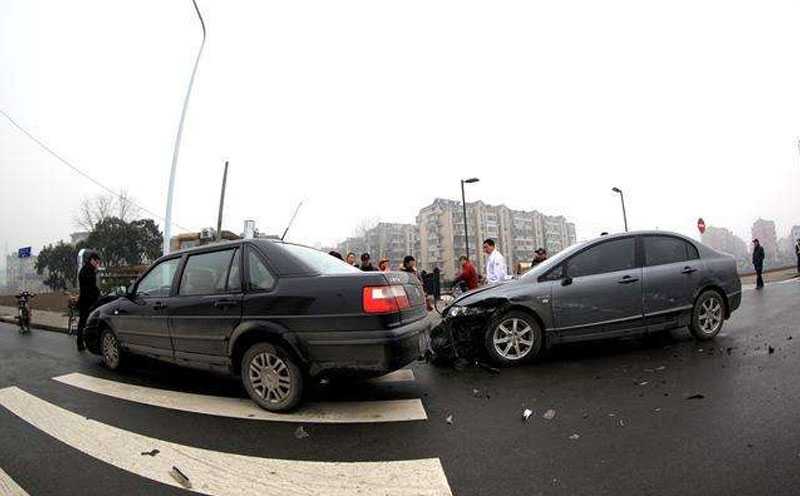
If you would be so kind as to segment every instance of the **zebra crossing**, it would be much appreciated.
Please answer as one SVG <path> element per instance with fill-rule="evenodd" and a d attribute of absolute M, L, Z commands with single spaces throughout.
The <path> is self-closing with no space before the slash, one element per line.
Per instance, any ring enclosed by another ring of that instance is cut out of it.
<path fill-rule="evenodd" d="M 267 458 L 211 450 L 147 436 L 79 415 L 15 386 L 0 389 L 0 406 L 39 431 L 70 447 L 107 464 L 149 480 L 203 494 L 370 494 L 393 495 L 397 494 L 446 495 L 452 494 L 440 458 L 382 461 L 316 461 Z M 137 404 L 223 418 L 273 422 L 339 424 L 402 422 L 426 422 L 428 417 L 420 399 L 305 403 L 297 412 L 284 415 L 274 414 L 260 409 L 248 399 L 211 396 L 148 387 L 76 373 L 52 377 L 60 385 Z M 405 369 L 371 381 L 374 385 L 413 382 L 416 378 L 411 370 Z M 0 469 L 0 495 L 25 495 L 25 491 Z M 187 478 L 176 477 L 173 467 Z M 156 456 L 142 456 L 153 452 Z"/>

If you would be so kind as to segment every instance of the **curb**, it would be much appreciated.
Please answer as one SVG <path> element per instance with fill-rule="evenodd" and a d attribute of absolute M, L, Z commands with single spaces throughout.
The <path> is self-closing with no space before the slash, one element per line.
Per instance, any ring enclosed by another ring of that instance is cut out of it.
<path fill-rule="evenodd" d="M 67 329 L 62 327 L 57 326 L 53 326 L 44 324 L 32 323 L 30 328 L 63 334 L 67 334 Z M 0 322 L 17 325 L 17 320 L 14 318 L 0 317 Z"/>

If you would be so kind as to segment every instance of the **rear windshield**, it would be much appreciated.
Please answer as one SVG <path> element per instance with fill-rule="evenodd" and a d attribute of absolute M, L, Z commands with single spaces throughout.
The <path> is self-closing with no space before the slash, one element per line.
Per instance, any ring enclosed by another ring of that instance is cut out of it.
<path fill-rule="evenodd" d="M 315 249 L 299 245 L 285 244 L 279 245 L 292 255 L 298 258 L 305 264 L 309 266 L 315 271 L 326 275 L 331 274 L 340 274 L 360 272 L 360 270 L 329 254 Z"/>

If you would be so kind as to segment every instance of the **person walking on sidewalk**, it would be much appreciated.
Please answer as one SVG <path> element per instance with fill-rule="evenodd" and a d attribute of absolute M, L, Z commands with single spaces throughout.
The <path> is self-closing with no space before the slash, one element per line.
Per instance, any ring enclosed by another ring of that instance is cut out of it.
<path fill-rule="evenodd" d="M 82 351 L 86 348 L 83 338 L 83 332 L 90 311 L 100 296 L 100 290 L 97 285 L 97 270 L 100 264 L 100 256 L 96 253 L 92 252 L 88 256 L 84 264 L 79 273 L 79 283 L 80 293 L 78 301 L 79 313 L 79 319 L 77 329 L 77 347 L 78 351 Z"/>
<path fill-rule="evenodd" d="M 486 273 L 487 284 L 491 285 L 499 283 L 505 280 L 508 274 L 507 264 L 505 259 L 501 253 L 496 249 L 494 240 L 488 237 L 483 244 L 483 250 L 488 256 L 487 260 Z"/>
<path fill-rule="evenodd" d="M 753 244 L 754 248 L 753 249 L 752 261 L 757 277 L 756 285 L 756 289 L 763 289 L 764 285 L 762 275 L 765 256 L 765 252 L 758 239 L 754 239 Z"/>

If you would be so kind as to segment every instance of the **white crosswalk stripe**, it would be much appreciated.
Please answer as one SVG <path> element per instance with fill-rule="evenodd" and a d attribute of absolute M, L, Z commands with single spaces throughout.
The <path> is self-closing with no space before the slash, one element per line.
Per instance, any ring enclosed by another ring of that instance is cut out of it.
<path fill-rule="evenodd" d="M 28 496 L 28 493 L 23 489 L 0 467 L 0 496 Z"/>
<path fill-rule="evenodd" d="M 160 389 L 107 380 L 78 373 L 73 373 L 53 378 L 56 381 L 96 393 L 129 401 L 165 408 L 210 415 L 256 420 L 286 422 L 321 423 L 353 423 L 394 422 L 426 420 L 428 416 L 420 399 L 346 402 L 305 403 L 295 412 L 278 414 L 265 411 L 249 399 L 211 396 Z"/>
<path fill-rule="evenodd" d="M 415 381 L 415 377 L 413 371 L 410 369 L 401 369 L 396 371 L 389 374 L 372 379 L 371 379 L 366 382 L 377 384 L 390 383 L 411 382 Z"/>
<path fill-rule="evenodd" d="M 451 494 L 441 463 L 438 458 L 384 462 L 322 462 L 270 459 L 213 451 L 169 442 L 130 432 L 86 418 L 47 402 L 16 387 L 0 389 L 0 405 L 34 427 L 79 451 L 124 470 L 167 485 L 182 487 L 169 473 L 175 466 L 189 478 L 192 491 L 208 494 L 323 494 L 331 495 L 362 494 L 401 495 L 411 494 L 428 495 L 447 495 Z M 142 456 L 141 453 L 158 450 L 157 456 Z"/>

